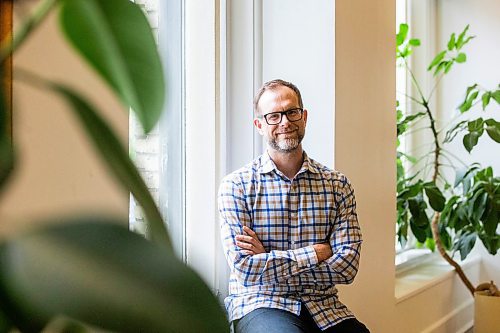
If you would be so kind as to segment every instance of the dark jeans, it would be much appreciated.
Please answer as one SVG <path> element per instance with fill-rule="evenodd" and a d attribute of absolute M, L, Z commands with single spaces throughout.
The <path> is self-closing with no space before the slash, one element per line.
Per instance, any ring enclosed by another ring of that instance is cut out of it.
<path fill-rule="evenodd" d="M 239 320 L 235 321 L 235 333 L 321 333 L 370 333 L 364 324 L 355 319 L 347 319 L 322 332 L 317 326 L 306 308 L 302 306 L 300 317 L 294 314 L 283 310 L 267 308 L 259 308 L 249 313 Z"/>

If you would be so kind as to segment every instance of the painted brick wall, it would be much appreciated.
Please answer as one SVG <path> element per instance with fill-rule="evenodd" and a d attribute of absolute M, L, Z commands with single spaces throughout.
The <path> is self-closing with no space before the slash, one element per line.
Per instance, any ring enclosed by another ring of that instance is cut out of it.
<path fill-rule="evenodd" d="M 160 165 L 159 157 L 160 153 L 159 130 L 157 125 L 148 135 L 144 134 L 141 127 L 134 114 L 130 112 L 129 129 L 130 154 L 135 163 L 138 168 L 155 200 L 158 204 L 159 175 Z M 158 31 L 159 15 L 158 10 L 159 4 L 158 0 L 136 0 L 132 2 L 136 2 L 145 12 L 153 31 L 156 40 L 158 40 Z M 147 231 L 146 226 L 141 208 L 137 204 L 134 198 L 131 195 L 129 221 L 131 230 L 139 233 L 145 235 Z"/>

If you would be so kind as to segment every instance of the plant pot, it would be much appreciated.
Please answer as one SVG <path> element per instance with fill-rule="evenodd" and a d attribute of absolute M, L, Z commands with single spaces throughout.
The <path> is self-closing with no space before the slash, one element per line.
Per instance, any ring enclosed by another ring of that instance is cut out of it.
<path fill-rule="evenodd" d="M 474 333 L 500 333 L 500 297 L 489 296 L 487 291 L 475 291 L 475 306 L 474 329 Z"/>

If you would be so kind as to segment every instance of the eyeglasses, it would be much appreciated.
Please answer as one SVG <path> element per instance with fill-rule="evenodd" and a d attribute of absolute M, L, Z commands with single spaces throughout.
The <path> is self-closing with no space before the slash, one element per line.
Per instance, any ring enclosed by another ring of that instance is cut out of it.
<path fill-rule="evenodd" d="M 299 108 L 295 108 L 286 111 L 269 113 L 263 116 L 266 121 L 268 125 L 276 125 L 281 123 L 283 115 L 286 115 L 287 119 L 291 122 L 295 122 L 301 120 L 302 118 L 303 113 L 303 109 Z"/>

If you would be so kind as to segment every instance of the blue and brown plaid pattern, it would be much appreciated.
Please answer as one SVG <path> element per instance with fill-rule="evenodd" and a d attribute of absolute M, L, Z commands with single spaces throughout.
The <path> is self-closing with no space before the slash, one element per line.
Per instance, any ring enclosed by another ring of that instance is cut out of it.
<path fill-rule="evenodd" d="M 294 179 L 290 180 L 279 171 L 266 152 L 251 163 L 225 177 L 220 185 L 218 202 L 221 219 L 221 236 L 225 254 L 231 269 L 229 296 L 224 301 L 231 320 L 236 320 L 255 309 L 265 307 L 282 309 L 299 314 L 303 302 L 320 328 L 325 329 L 343 320 L 354 316 L 338 299 L 335 284 L 346 284 L 352 282 L 357 272 L 362 239 L 357 219 L 354 192 L 348 179 L 340 173 L 332 170 L 309 158 L 305 153 L 302 167 Z M 243 233 L 242 228 L 244 224 L 255 231 L 267 252 L 253 256 L 245 254 L 236 245 L 235 236 Z M 326 242 L 331 244 L 333 256 L 319 264 L 312 245 Z"/>

